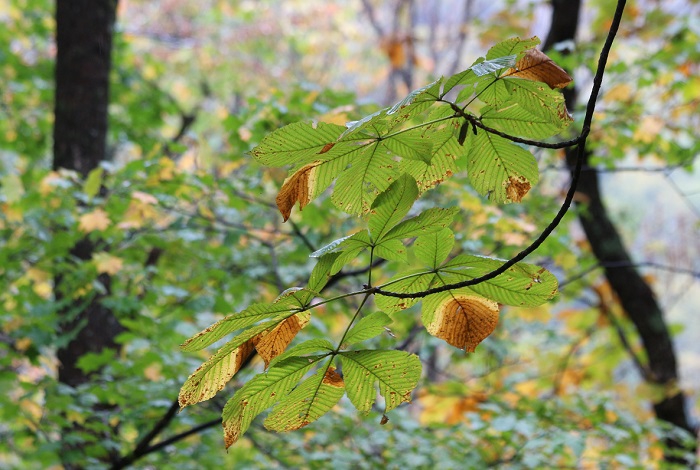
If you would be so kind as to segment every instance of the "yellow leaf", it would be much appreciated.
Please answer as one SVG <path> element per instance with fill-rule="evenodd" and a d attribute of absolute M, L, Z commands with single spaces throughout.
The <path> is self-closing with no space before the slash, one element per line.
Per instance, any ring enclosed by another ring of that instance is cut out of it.
<path fill-rule="evenodd" d="M 477 345 L 493 332 L 498 322 L 499 308 L 497 303 L 481 297 L 465 295 L 453 295 L 448 297 L 438 305 L 431 322 L 425 326 L 429 333 L 444 340 L 454 346 L 469 352 L 474 352 Z"/>
<path fill-rule="evenodd" d="M 132 198 L 137 200 L 145 204 L 150 204 L 154 205 L 158 203 L 158 200 L 152 195 L 144 192 L 138 191 L 134 191 L 131 195 Z"/>
<path fill-rule="evenodd" d="M 625 102 L 629 101 L 632 97 L 633 93 L 633 89 L 630 85 L 626 83 L 622 83 L 614 86 L 608 91 L 604 94 L 604 100 L 610 102 Z"/>
<path fill-rule="evenodd" d="M 123 267 L 123 260 L 120 258 L 109 254 L 109 253 L 103 252 L 93 253 L 93 260 L 95 263 L 98 273 L 105 273 L 111 275 L 118 273 Z"/>
<path fill-rule="evenodd" d="M 552 88 L 562 88 L 569 84 L 573 79 L 567 72 L 556 64 L 544 53 L 536 49 L 530 49 L 525 54 L 516 64 L 514 68 L 510 68 L 503 76 L 511 76 L 534 81 L 544 82 Z"/>
<path fill-rule="evenodd" d="M 284 218 L 285 223 L 289 218 L 294 205 L 298 200 L 301 211 L 310 202 L 316 183 L 315 168 L 323 162 L 316 161 L 302 167 L 291 176 L 285 180 L 276 199 L 277 206 Z"/>
<path fill-rule="evenodd" d="M 153 382 L 161 380 L 162 376 L 161 371 L 162 368 L 160 364 L 155 363 L 146 367 L 143 372 L 144 377 Z"/>
<path fill-rule="evenodd" d="M 110 226 L 111 222 L 107 214 L 104 210 L 98 208 L 90 213 L 87 213 L 81 216 L 79 222 L 79 230 L 88 233 L 95 230 L 102 231 L 106 229 Z"/>
<path fill-rule="evenodd" d="M 256 338 L 255 343 L 255 348 L 265 363 L 266 368 L 271 360 L 283 353 L 299 331 L 309 323 L 310 315 L 307 311 L 292 316 L 286 319 L 267 333 L 263 333 Z"/>
<path fill-rule="evenodd" d="M 638 142 L 649 143 L 653 142 L 664 127 L 664 122 L 661 118 L 654 116 L 645 116 L 638 127 L 634 132 L 633 139 Z"/>

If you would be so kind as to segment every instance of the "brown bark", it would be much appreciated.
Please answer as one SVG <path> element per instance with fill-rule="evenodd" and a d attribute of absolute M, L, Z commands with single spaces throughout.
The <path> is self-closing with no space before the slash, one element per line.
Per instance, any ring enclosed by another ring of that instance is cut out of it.
<path fill-rule="evenodd" d="M 605 275 L 627 315 L 636 328 L 646 353 L 648 373 L 644 379 L 667 390 L 666 398 L 652 404 L 658 418 L 695 434 L 697 430 L 692 426 L 685 409 L 685 397 L 677 388 L 678 376 L 677 363 L 672 340 L 661 309 L 652 290 L 634 267 L 630 256 L 615 226 L 604 205 L 599 183 L 598 173 L 594 170 L 582 172 L 578 185 L 577 194 L 578 217 L 594 255 L 602 266 L 618 266 L 605 268 Z M 581 0 L 553 0 L 552 27 L 542 49 L 548 50 L 561 41 L 573 41 L 576 37 Z M 567 105 L 572 110 L 576 103 L 576 91 L 570 88 L 564 91 Z M 568 148 L 566 154 L 567 165 L 573 169 L 576 163 L 576 149 Z M 583 166 L 589 168 L 591 154 L 586 151 Z M 670 440 L 669 445 L 675 448 L 680 447 L 680 442 Z M 686 463 L 675 459 L 667 455 L 667 460 Z"/>
<path fill-rule="evenodd" d="M 57 0 L 55 13 L 56 23 L 56 41 L 54 151 L 53 169 L 66 168 L 85 176 L 106 158 L 107 116 L 113 28 L 116 14 L 116 0 Z M 98 279 L 105 289 L 91 298 L 73 299 L 68 280 L 72 277 L 69 271 L 56 276 L 56 300 L 62 320 L 60 335 L 70 335 L 72 339 L 56 353 L 60 363 L 58 377 L 61 383 L 74 387 L 88 382 L 91 378 L 76 366 L 80 357 L 90 352 L 98 353 L 107 348 L 118 349 L 115 339 L 124 329 L 111 311 L 101 303 L 110 290 L 110 277 L 103 274 Z M 62 456 L 65 468 L 82 468 L 82 445 L 65 440 L 63 444 Z M 71 249 L 70 256 L 78 265 L 92 258 L 94 247 L 89 238 L 83 238 Z M 90 432 L 89 419 L 86 424 L 64 430 L 62 435 L 67 436 L 76 431 Z M 106 408 L 98 404 L 95 411 Z M 106 459 L 115 458 L 105 454 Z"/>

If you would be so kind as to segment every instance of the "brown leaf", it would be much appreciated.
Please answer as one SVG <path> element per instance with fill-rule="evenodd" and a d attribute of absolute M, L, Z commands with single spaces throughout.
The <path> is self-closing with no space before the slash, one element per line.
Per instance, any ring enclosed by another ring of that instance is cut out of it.
<path fill-rule="evenodd" d="M 507 199 L 514 202 L 519 203 L 531 188 L 531 184 L 524 178 L 515 178 L 511 176 L 508 180 L 506 184 L 506 189 Z"/>
<path fill-rule="evenodd" d="M 567 72 L 556 64 L 544 53 L 536 49 L 530 49 L 525 54 L 516 64 L 514 68 L 510 68 L 503 76 L 511 76 L 534 81 L 540 81 L 545 83 L 552 88 L 562 88 L 569 84 L 573 79 Z"/>
<path fill-rule="evenodd" d="M 465 295 L 452 295 L 439 304 L 433 318 L 432 322 L 426 326 L 428 332 L 454 346 L 469 352 L 474 352 L 477 345 L 493 332 L 498 322 L 499 308 L 497 303 L 481 297 Z"/>
<path fill-rule="evenodd" d="M 323 379 L 322 383 L 331 386 L 339 388 L 344 388 L 344 383 L 343 378 L 337 373 L 334 367 L 330 366 L 326 372 Z"/>
<path fill-rule="evenodd" d="M 310 316 L 307 311 L 303 313 L 296 314 L 284 320 L 274 328 L 268 332 L 262 333 L 256 337 L 254 342 L 255 348 L 265 363 L 266 369 L 270 361 L 282 353 L 288 346 L 300 330 L 309 323 Z"/>
<path fill-rule="evenodd" d="M 285 180 L 277 196 L 276 201 L 278 208 L 283 216 L 285 223 L 289 218 L 294 205 L 298 200 L 301 211 L 311 200 L 316 180 L 315 175 L 315 170 L 318 165 L 322 163 L 321 161 L 315 161 L 304 166 L 298 170 L 291 176 Z"/>
<path fill-rule="evenodd" d="M 332 142 L 327 144 L 317 153 L 319 154 L 323 154 L 329 151 L 334 147 L 335 143 L 336 142 Z"/>

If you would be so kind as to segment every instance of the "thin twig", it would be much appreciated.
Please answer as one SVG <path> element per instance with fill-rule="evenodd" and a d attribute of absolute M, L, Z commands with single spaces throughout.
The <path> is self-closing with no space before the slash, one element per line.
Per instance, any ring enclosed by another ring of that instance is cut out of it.
<path fill-rule="evenodd" d="M 498 268 L 485 275 L 470 280 L 438 287 L 415 293 L 404 293 L 385 291 L 380 288 L 371 289 L 373 293 L 398 298 L 421 298 L 428 295 L 477 284 L 490 280 L 505 272 L 511 267 L 524 259 L 538 248 L 547 239 L 562 220 L 572 203 L 580 176 L 585 154 L 585 145 L 590 129 L 597 98 L 601 87 L 607 61 L 614 39 L 619 27 L 626 2 L 625 0 L 618 0 L 617 6 L 606 41 L 601 51 L 590 97 L 587 106 L 579 143 L 577 150 L 576 166 L 573 172 L 570 188 L 560 209 L 552 221 L 532 244 Z"/>

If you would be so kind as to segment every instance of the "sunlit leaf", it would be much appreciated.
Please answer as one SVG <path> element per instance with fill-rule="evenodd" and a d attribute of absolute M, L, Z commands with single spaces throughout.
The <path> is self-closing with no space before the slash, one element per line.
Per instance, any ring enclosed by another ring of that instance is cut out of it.
<path fill-rule="evenodd" d="M 479 131 L 473 138 L 473 142 L 468 157 L 468 173 L 471 184 L 479 193 L 498 203 L 520 202 L 525 195 L 539 179 L 539 174 L 536 161 L 533 155 L 526 150 L 497 135 Z"/>
<path fill-rule="evenodd" d="M 454 346 L 469 352 L 474 352 L 477 345 L 493 332 L 498 323 L 499 309 L 496 302 L 478 296 L 462 295 L 447 292 L 433 295 L 430 303 L 426 300 L 423 310 L 422 320 L 429 333 L 445 341 Z"/>
<path fill-rule="evenodd" d="M 421 375 L 421 363 L 417 356 L 403 351 L 365 350 L 340 353 L 345 378 L 348 397 L 358 410 L 366 413 L 371 409 L 376 399 L 377 392 L 374 384 L 379 383 L 379 392 L 385 399 L 385 411 L 389 411 L 404 402 L 411 402 L 411 392 L 415 387 Z"/>

